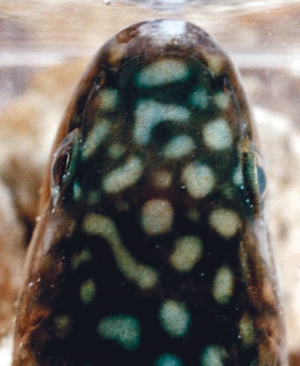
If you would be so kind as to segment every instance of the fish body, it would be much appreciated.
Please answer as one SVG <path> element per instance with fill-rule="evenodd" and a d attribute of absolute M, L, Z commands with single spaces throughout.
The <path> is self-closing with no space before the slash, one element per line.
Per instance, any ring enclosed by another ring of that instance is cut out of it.
<path fill-rule="evenodd" d="M 44 184 L 40 219 L 34 233 L 27 259 L 25 280 L 19 305 L 15 337 L 14 366 L 44 366 L 149 365 L 157 366 L 286 365 L 282 316 L 271 252 L 262 213 L 262 204 L 265 179 L 256 145 L 248 104 L 235 69 L 221 47 L 204 31 L 192 24 L 177 20 L 160 19 L 133 25 L 117 34 L 102 47 L 84 75 L 68 108 L 59 130 Z"/>

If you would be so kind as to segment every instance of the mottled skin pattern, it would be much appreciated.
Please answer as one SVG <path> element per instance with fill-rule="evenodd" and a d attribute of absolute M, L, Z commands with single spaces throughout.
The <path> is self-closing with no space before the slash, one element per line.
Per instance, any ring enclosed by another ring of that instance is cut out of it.
<path fill-rule="evenodd" d="M 233 66 L 219 46 L 203 31 L 194 25 L 180 21 L 158 20 L 134 25 L 119 33 L 103 46 L 82 79 L 60 127 L 44 184 L 40 218 L 31 243 L 26 266 L 26 277 L 19 306 L 15 333 L 14 366 L 113 365 L 173 366 L 190 365 L 214 366 L 227 365 L 286 365 L 281 309 L 278 298 L 274 271 L 261 211 L 264 176 L 255 147 L 247 101 Z"/>

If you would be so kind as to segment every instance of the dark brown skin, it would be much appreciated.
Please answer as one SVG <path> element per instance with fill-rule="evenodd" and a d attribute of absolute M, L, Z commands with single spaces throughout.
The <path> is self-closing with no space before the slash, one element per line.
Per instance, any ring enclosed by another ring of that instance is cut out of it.
<path fill-rule="evenodd" d="M 138 23 L 122 31 L 103 46 L 83 77 L 68 108 L 57 135 L 44 183 L 41 201 L 41 216 L 31 243 L 26 266 L 26 276 L 20 300 L 16 328 L 13 366 L 114 365 L 238 365 L 287 366 L 282 316 L 272 259 L 261 209 L 264 174 L 259 162 L 248 104 L 236 72 L 222 49 L 203 31 L 192 24 L 179 21 L 158 20 L 152 22 Z"/>

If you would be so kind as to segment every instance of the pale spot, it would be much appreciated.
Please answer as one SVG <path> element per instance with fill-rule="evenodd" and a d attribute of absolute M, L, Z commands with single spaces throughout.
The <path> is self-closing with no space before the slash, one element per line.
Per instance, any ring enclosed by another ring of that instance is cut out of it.
<path fill-rule="evenodd" d="M 121 60 L 125 55 L 128 45 L 127 43 L 119 43 L 117 39 L 115 37 L 112 42 L 112 44 L 110 50 L 108 54 L 108 60 L 109 64 L 113 66 L 118 67 Z"/>
<path fill-rule="evenodd" d="M 218 303 L 222 305 L 228 304 L 232 296 L 234 287 L 234 275 L 232 271 L 228 266 L 225 265 L 223 266 L 217 270 L 213 284 L 212 292 L 213 296 Z"/>
<path fill-rule="evenodd" d="M 154 366 L 182 366 L 183 364 L 183 362 L 174 354 L 168 353 L 166 353 L 162 355 L 155 361 Z"/>
<path fill-rule="evenodd" d="M 144 205 L 142 209 L 141 222 L 143 230 L 149 235 L 154 235 L 161 234 L 167 232 L 171 230 L 171 226 L 173 222 L 174 213 L 173 212 L 173 208 L 169 201 L 162 199 L 152 199 L 154 200 L 147 201 Z"/>
<path fill-rule="evenodd" d="M 71 260 L 71 265 L 74 270 L 78 268 L 81 264 L 85 263 L 91 260 L 93 256 L 88 248 L 86 248 L 79 253 L 74 254 Z"/>
<path fill-rule="evenodd" d="M 216 105 L 222 110 L 227 108 L 230 102 L 230 96 L 222 92 L 218 92 L 214 97 L 214 101 L 215 105 Z"/>
<path fill-rule="evenodd" d="M 111 123 L 109 121 L 100 119 L 102 120 L 97 121 L 96 124 L 89 133 L 83 146 L 82 152 L 85 159 L 89 157 L 94 154 L 97 149 L 105 140 L 110 131 L 111 127 Z"/>
<path fill-rule="evenodd" d="M 222 59 L 219 55 L 215 55 L 214 57 L 211 53 L 208 55 L 207 55 L 206 59 L 208 66 L 208 68 L 213 75 L 219 75 L 222 70 L 224 63 Z"/>
<path fill-rule="evenodd" d="M 174 250 L 170 257 L 170 263 L 177 271 L 182 272 L 186 272 L 190 271 L 199 260 L 201 256 L 203 248 L 202 243 L 199 237 L 195 236 L 185 236 L 177 239 L 174 245 Z"/>
<path fill-rule="evenodd" d="M 183 135 L 175 137 L 170 141 L 168 143 L 163 150 L 163 156 L 166 158 L 176 159 L 181 158 L 190 154 L 194 151 L 195 146 L 194 142 L 192 138 L 186 135 Z"/>
<path fill-rule="evenodd" d="M 103 237 L 109 242 L 116 242 L 120 245 L 120 240 L 118 232 L 115 223 L 109 218 L 101 215 L 91 214 L 86 216 L 83 222 L 83 230 L 87 233 L 93 235 L 98 235 Z"/>
<path fill-rule="evenodd" d="M 144 24 L 139 27 L 140 37 L 150 37 L 151 35 L 151 39 L 155 43 L 159 45 L 165 44 L 177 40 L 183 39 L 186 34 L 186 22 L 179 20 L 166 19 L 168 20 L 161 20 L 152 22 L 148 22 Z"/>
<path fill-rule="evenodd" d="M 173 300 L 165 300 L 162 304 L 160 309 L 159 316 L 160 321 L 163 329 L 172 337 L 178 338 L 179 337 L 183 337 L 188 334 L 188 330 L 191 320 L 190 314 L 187 309 L 185 305 L 182 303 L 177 302 Z"/>
<path fill-rule="evenodd" d="M 158 171 L 153 174 L 153 185 L 157 187 L 158 188 L 164 189 L 170 187 L 170 186 L 172 182 L 172 176 L 169 172 L 165 171 Z"/>
<path fill-rule="evenodd" d="M 205 89 L 200 89 L 199 87 L 199 89 L 192 93 L 190 97 L 190 102 L 195 106 L 203 110 L 208 107 L 210 97 L 208 95 Z"/>
<path fill-rule="evenodd" d="M 128 159 L 126 163 L 105 176 L 103 180 L 103 187 L 106 193 L 117 193 L 126 189 L 135 184 L 141 176 L 143 169 L 143 165 L 140 159 L 134 156 L 133 156 Z"/>
<path fill-rule="evenodd" d="M 157 125 L 166 121 L 171 121 L 176 123 L 180 123 L 187 122 L 190 116 L 190 111 L 184 107 L 174 104 L 167 104 L 159 103 L 153 100 L 149 99 L 147 100 L 143 100 L 139 102 L 135 111 L 135 125 L 133 131 L 133 136 L 135 141 L 139 144 L 143 145 L 148 143 L 151 137 L 151 133 L 153 128 Z"/>
<path fill-rule="evenodd" d="M 256 337 L 256 336 L 252 320 L 249 315 L 248 313 L 245 313 L 239 323 L 239 327 L 241 338 L 243 342 L 246 346 L 250 346 L 255 343 Z"/>
<path fill-rule="evenodd" d="M 191 163 L 184 168 L 182 175 L 182 180 L 185 185 L 188 192 L 192 197 L 196 199 L 204 197 L 211 192 L 215 184 L 215 178 L 213 172 L 211 168 L 204 164 L 196 163 Z"/>
<path fill-rule="evenodd" d="M 244 183 L 243 178 L 242 169 L 241 171 L 241 166 L 239 165 L 235 170 L 233 174 L 233 182 L 236 187 L 242 187 Z"/>
<path fill-rule="evenodd" d="M 75 201 L 77 201 L 81 199 L 82 197 L 82 191 L 78 183 L 79 182 L 75 182 L 73 185 L 73 197 Z"/>
<path fill-rule="evenodd" d="M 140 341 L 140 335 L 141 331 L 139 322 L 135 317 L 128 315 L 124 315 L 120 314 L 120 315 L 109 316 L 103 319 L 98 323 L 97 330 L 98 334 L 105 339 L 112 340 L 116 341 L 120 346 L 129 351 L 133 351 L 137 349 L 139 345 Z"/>
<path fill-rule="evenodd" d="M 158 275 L 156 271 L 152 268 L 148 266 L 140 265 L 141 266 L 132 267 L 132 270 L 127 269 L 128 277 L 130 278 L 132 277 L 136 282 L 139 286 L 141 288 L 146 290 L 149 289 L 153 288 L 156 284 L 158 280 Z M 129 261 L 128 260 L 128 265 L 130 265 Z M 135 271 L 135 274 L 132 272 Z"/>
<path fill-rule="evenodd" d="M 59 314 L 61 315 L 56 315 L 54 319 L 54 330 L 56 337 L 61 338 L 63 338 L 70 332 L 71 328 L 71 317 L 65 314 Z"/>
<path fill-rule="evenodd" d="M 115 143 L 111 145 L 108 150 L 108 155 L 112 158 L 117 159 L 121 157 L 125 152 L 125 146 L 122 145 L 117 143 Z"/>
<path fill-rule="evenodd" d="M 213 121 L 206 124 L 203 129 L 203 135 L 204 141 L 207 146 L 213 150 L 217 150 L 218 151 L 226 149 L 230 147 L 232 143 L 232 135 L 231 130 L 227 121 L 223 119 L 218 119 Z"/>
<path fill-rule="evenodd" d="M 98 235 L 107 240 L 110 245 L 115 257 L 119 269 L 125 277 L 134 282 L 142 289 L 149 289 L 154 287 L 158 280 L 158 274 L 156 270 L 148 266 L 141 264 L 134 259 L 129 251 L 123 246 L 115 223 L 109 218 L 105 216 L 92 214 L 86 216 L 83 222 L 83 230 L 90 235 Z"/>
<path fill-rule="evenodd" d="M 102 111 L 114 111 L 118 103 L 119 99 L 118 91 L 112 88 L 107 88 L 105 89 L 101 89 L 99 93 L 99 96 L 101 103 L 100 107 Z"/>
<path fill-rule="evenodd" d="M 137 79 L 137 83 L 139 86 L 150 87 L 159 86 L 175 82 L 186 79 L 189 74 L 188 66 L 182 61 L 173 59 L 163 59 L 153 63 L 146 67 L 138 74 Z"/>
<path fill-rule="evenodd" d="M 235 234 L 240 226 L 240 221 L 239 217 L 236 212 L 230 209 L 222 208 L 217 209 L 213 210 L 209 217 L 209 223 L 213 229 L 215 229 L 218 234 L 227 239 L 228 239 L 235 235 Z"/>
<path fill-rule="evenodd" d="M 216 345 L 210 345 L 204 349 L 200 358 L 200 360 L 201 366 L 224 366 L 227 356 L 225 349 L 223 347 Z"/>
<path fill-rule="evenodd" d="M 86 305 L 90 303 L 94 300 L 96 293 L 96 287 L 95 282 L 91 279 L 87 279 L 89 280 L 84 281 L 80 287 L 80 297 L 83 303 Z"/>

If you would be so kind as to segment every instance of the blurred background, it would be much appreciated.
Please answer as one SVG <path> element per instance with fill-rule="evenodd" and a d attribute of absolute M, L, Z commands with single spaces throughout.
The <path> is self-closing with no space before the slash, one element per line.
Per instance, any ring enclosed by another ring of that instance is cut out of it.
<path fill-rule="evenodd" d="M 200 26 L 217 39 L 238 67 L 256 119 L 261 142 L 261 149 L 268 178 L 268 191 L 266 201 L 266 216 L 277 262 L 285 313 L 290 365 L 300 365 L 300 111 L 300 1 L 274 0 L 255 1 L 185 0 L 138 0 L 134 2 L 117 0 L 64 1 L 60 0 L 16 1 L 0 1 L 0 365 L 9 366 L 11 362 L 12 333 L 14 323 L 17 294 L 21 282 L 24 257 L 36 218 L 39 194 L 39 189 L 57 127 L 75 86 L 84 68 L 102 44 L 121 29 L 135 22 L 159 18 L 173 18 L 184 19 Z"/>

